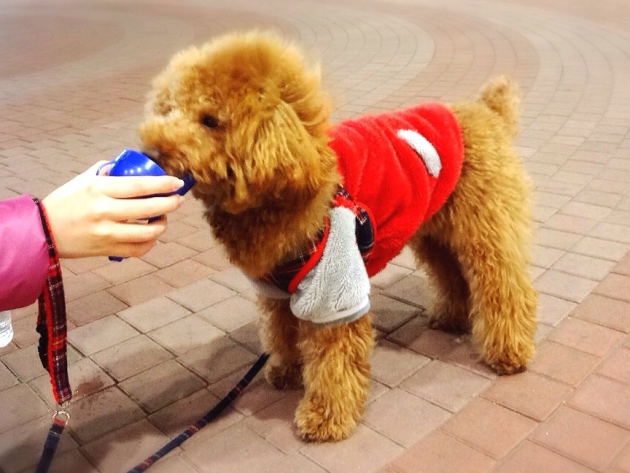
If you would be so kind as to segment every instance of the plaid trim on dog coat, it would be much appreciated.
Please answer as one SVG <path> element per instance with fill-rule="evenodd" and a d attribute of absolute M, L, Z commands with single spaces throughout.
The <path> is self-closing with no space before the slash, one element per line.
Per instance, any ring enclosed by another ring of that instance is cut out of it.
<path fill-rule="evenodd" d="M 338 324 L 355 320 L 369 311 L 369 278 L 377 273 L 400 252 L 413 233 L 443 205 L 451 194 L 460 175 L 463 158 L 463 145 L 459 125 L 453 114 L 441 104 L 427 103 L 409 109 L 343 121 L 332 128 L 330 146 L 336 154 L 343 187 L 336 193 L 326 226 L 308 253 L 293 261 L 276 268 L 263 279 L 253 281 L 256 287 L 269 297 L 290 298 L 291 311 L 299 318 L 321 324 Z M 361 251 L 359 246 L 365 246 L 365 235 L 369 235 L 369 251 Z"/>

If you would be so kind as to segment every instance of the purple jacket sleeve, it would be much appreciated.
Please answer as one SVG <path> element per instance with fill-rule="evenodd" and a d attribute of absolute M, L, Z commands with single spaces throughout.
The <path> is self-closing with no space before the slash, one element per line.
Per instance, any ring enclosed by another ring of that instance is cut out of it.
<path fill-rule="evenodd" d="M 0 201 L 0 310 L 8 310 L 26 306 L 34 302 L 42 291 L 46 280 L 48 269 L 48 258 L 46 241 L 37 207 L 29 195 L 18 197 Z"/>

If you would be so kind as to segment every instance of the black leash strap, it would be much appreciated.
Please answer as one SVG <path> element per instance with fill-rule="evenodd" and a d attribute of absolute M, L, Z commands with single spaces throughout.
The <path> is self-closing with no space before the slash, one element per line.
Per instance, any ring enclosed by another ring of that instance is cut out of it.
<path fill-rule="evenodd" d="M 44 444 L 43 451 L 36 469 L 34 473 L 44 473 L 48 472 L 50 466 L 54 456 L 62 434 L 65 427 L 69 419 L 69 414 L 63 410 L 59 410 L 54 413 L 51 426 Z"/>
<path fill-rule="evenodd" d="M 270 356 L 264 352 L 234 388 L 207 413 L 194 424 L 190 426 L 177 437 L 168 443 L 155 453 L 129 471 L 128 473 L 140 473 L 145 471 L 158 460 L 166 455 L 204 427 L 217 417 L 227 407 L 237 398 L 257 374 L 264 365 Z"/>

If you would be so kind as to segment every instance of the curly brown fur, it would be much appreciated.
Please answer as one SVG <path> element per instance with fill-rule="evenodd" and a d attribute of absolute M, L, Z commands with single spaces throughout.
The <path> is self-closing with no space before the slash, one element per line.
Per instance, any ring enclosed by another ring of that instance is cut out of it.
<path fill-rule="evenodd" d="M 328 145 L 329 101 L 320 89 L 319 69 L 308 67 L 299 49 L 270 34 L 256 32 L 222 36 L 199 49 L 191 48 L 178 54 L 156 79 L 147 109 L 148 117 L 139 130 L 145 151 L 155 157 L 167 172 L 180 176 L 189 171 L 197 181 L 192 194 L 206 205 L 205 215 L 216 238 L 223 244 L 232 262 L 252 278 L 263 276 L 276 265 L 304 252 L 322 225 L 340 178 L 336 168 L 336 157 Z M 502 374 L 521 371 L 532 356 L 536 298 L 527 273 L 529 228 L 528 183 L 510 141 L 516 132 L 517 94 L 509 80 L 502 78 L 486 86 L 477 100 L 451 107 L 461 126 L 465 152 L 461 179 L 445 206 L 416 232 L 409 244 L 424 265 L 441 296 L 432 323 L 449 329 L 470 330 L 484 360 Z M 296 424 L 304 440 L 342 440 L 352 432 L 363 411 L 369 382 L 369 355 L 375 339 L 368 315 L 346 325 L 321 328 L 292 316 L 288 302 L 260 297 L 264 314 L 263 343 L 271 356 L 266 371 L 267 379 L 279 389 L 305 388 L 305 394 L 296 411 Z"/>

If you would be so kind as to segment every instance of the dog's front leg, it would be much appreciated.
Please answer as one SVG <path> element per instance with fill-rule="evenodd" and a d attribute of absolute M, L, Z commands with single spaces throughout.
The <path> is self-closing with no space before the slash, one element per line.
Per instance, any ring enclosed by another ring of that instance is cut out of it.
<path fill-rule="evenodd" d="M 266 315 L 263 321 L 261 337 L 265 350 L 270 356 L 264 371 L 267 381 L 277 389 L 298 389 L 302 387 L 301 358 L 297 345 L 298 339 L 298 320 L 291 312 L 288 300 L 280 300 L 261 297 L 259 302 Z"/>
<path fill-rule="evenodd" d="M 348 437 L 355 427 L 363 412 L 369 386 L 370 368 L 368 358 L 374 343 L 374 334 L 368 314 L 354 322 L 334 327 L 319 328 L 309 323 L 303 323 L 300 335 L 300 348 L 302 353 L 305 394 L 297 409 L 295 418 L 296 424 L 303 438 L 310 441 L 337 441 Z"/>

